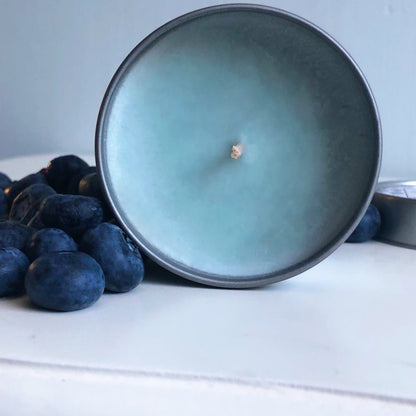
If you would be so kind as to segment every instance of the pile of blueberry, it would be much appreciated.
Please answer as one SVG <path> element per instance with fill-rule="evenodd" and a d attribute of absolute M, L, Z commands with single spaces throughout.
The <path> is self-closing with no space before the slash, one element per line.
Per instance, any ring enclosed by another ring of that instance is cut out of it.
<path fill-rule="evenodd" d="M 44 308 L 60 311 L 72 311 L 88 307 L 97 301 L 105 290 L 119 293 L 128 291 L 134 288 L 143 280 L 144 270 L 142 258 L 138 249 L 116 224 L 105 201 L 96 169 L 75 155 L 68 155 L 53 159 L 45 169 L 13 182 L 4 174 L 0 173 L 0 297 L 15 296 L 26 293 L 34 304 Z"/>
<path fill-rule="evenodd" d="M 126 292 L 134 288 L 143 280 L 144 270 L 142 257 L 138 249 L 117 225 L 105 200 L 96 169 L 75 155 L 67 155 L 53 159 L 45 169 L 14 182 L 6 175 L 0 172 L 0 297 L 15 296 L 26 293 L 34 304 L 44 308 L 60 311 L 71 311 L 85 308 L 95 303 L 105 290 L 118 293 Z M 375 205 L 370 205 L 360 223 L 346 242 L 362 242 L 373 238 L 379 229 L 381 221 L 380 215 Z"/>

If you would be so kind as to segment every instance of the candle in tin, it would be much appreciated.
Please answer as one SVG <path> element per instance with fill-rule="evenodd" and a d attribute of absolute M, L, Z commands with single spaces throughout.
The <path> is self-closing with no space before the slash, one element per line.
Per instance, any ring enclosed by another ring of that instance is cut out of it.
<path fill-rule="evenodd" d="M 267 7 L 237 4 L 212 7 L 187 14 L 164 25 L 139 44 L 123 62 L 111 82 L 103 101 L 97 125 L 96 156 L 107 197 L 120 223 L 150 257 L 177 274 L 203 283 L 225 287 L 250 287 L 278 281 L 304 271 L 324 258 L 343 242 L 358 222 L 371 198 L 379 170 L 381 133 L 377 111 L 372 94 L 360 70 L 346 52 L 330 37 L 311 23 L 285 12 Z"/>

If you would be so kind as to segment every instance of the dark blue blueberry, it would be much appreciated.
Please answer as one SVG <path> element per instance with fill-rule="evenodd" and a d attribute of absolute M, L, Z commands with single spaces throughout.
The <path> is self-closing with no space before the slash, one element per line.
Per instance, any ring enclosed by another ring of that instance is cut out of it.
<path fill-rule="evenodd" d="M 103 209 L 105 219 L 108 219 L 112 217 L 112 213 L 106 201 L 98 173 L 91 173 L 82 178 L 79 183 L 79 187 L 78 192 L 81 195 L 88 196 L 96 198 L 101 202 Z"/>
<path fill-rule="evenodd" d="M 126 236 L 122 230 L 115 225 L 107 223 L 102 223 L 96 227 L 87 231 L 82 237 L 79 248 L 94 258 L 99 263 L 103 270 L 105 277 L 105 286 L 107 290 L 114 292 L 126 292 L 134 288 L 143 280 L 144 272 L 143 262 L 139 251 L 135 245 Z"/>
<path fill-rule="evenodd" d="M 370 204 L 365 214 L 356 228 L 347 240 L 347 242 L 354 243 L 367 241 L 373 238 L 377 233 L 380 227 L 381 221 L 381 217 L 379 212 L 377 208 L 372 204 Z"/>
<path fill-rule="evenodd" d="M 0 189 L 3 190 L 10 186 L 12 182 L 10 178 L 5 174 L 0 172 Z"/>
<path fill-rule="evenodd" d="M 8 202 L 6 196 L 3 191 L 3 190 L 0 189 L 0 219 L 4 219 L 8 217 Z"/>
<path fill-rule="evenodd" d="M 76 252 L 54 252 L 45 254 L 37 258 L 30 266 L 26 274 L 25 281 L 26 292 L 31 300 L 34 304 L 44 308 L 59 311 L 72 311 L 82 309 L 91 305 L 97 301 L 103 293 L 105 284 L 103 272 L 98 263 L 91 257 L 84 253 Z"/>
<path fill-rule="evenodd" d="M 78 193 L 81 195 L 94 197 L 100 200 L 104 200 L 104 196 L 99 178 L 98 173 L 92 173 L 83 177 L 80 182 L 79 185 Z"/>
<path fill-rule="evenodd" d="M 45 176 L 50 186 L 51 186 L 59 193 L 66 193 L 72 178 L 87 168 L 88 168 L 88 164 L 80 158 L 74 155 L 64 155 L 56 158 L 50 161 L 46 169 Z"/>
<path fill-rule="evenodd" d="M 32 228 L 37 230 L 45 228 L 45 226 L 42 221 L 40 211 L 38 210 L 32 218 L 27 225 Z"/>
<path fill-rule="evenodd" d="M 65 195 L 57 194 L 47 197 L 42 203 L 40 209 L 40 216 L 43 223 L 46 227 L 59 228 L 71 235 L 76 237 L 80 235 L 88 229 L 94 227 L 103 221 L 103 212 L 100 202 L 94 198 L 77 195 Z"/>
<path fill-rule="evenodd" d="M 49 185 L 43 184 L 35 184 L 26 188 L 14 199 L 9 215 L 9 219 L 17 221 L 27 225 L 34 216 L 38 210 L 42 201 L 47 197 L 56 193 Z"/>
<path fill-rule="evenodd" d="M 24 250 L 26 246 L 28 238 L 31 236 L 33 230 L 31 228 L 19 223 L 12 221 L 0 221 L 0 248 L 14 247 L 20 250 Z"/>
<path fill-rule="evenodd" d="M 0 297 L 18 295 L 24 293 L 24 280 L 25 274 L 29 266 L 29 261 L 25 255 L 18 249 L 12 247 L 0 249 Z"/>
<path fill-rule="evenodd" d="M 49 252 L 72 251 L 77 251 L 77 245 L 73 239 L 61 229 L 51 228 L 44 228 L 34 233 L 27 242 L 26 253 L 29 259 L 33 262 L 38 257 Z"/>
<path fill-rule="evenodd" d="M 97 170 L 95 166 L 90 166 L 84 169 L 83 169 L 78 173 L 72 176 L 69 182 L 65 193 L 70 194 L 74 194 L 74 195 L 78 194 L 78 192 L 79 184 L 82 178 L 87 175 L 93 173 L 95 173 Z"/>
<path fill-rule="evenodd" d="M 11 206 L 14 200 L 17 196 L 19 194 L 26 188 L 31 185 L 40 183 L 47 184 L 46 180 L 44 176 L 41 172 L 36 173 L 28 175 L 18 181 L 14 182 L 8 187 L 4 190 L 8 200 L 9 206 Z"/>

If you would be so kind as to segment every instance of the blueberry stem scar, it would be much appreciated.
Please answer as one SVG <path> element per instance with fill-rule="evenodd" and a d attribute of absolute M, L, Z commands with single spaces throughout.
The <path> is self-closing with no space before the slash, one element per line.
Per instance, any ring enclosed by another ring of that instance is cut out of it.
<path fill-rule="evenodd" d="M 242 155 L 244 150 L 242 143 L 238 143 L 234 145 L 233 144 L 231 151 L 231 158 L 235 159 L 239 159 Z"/>

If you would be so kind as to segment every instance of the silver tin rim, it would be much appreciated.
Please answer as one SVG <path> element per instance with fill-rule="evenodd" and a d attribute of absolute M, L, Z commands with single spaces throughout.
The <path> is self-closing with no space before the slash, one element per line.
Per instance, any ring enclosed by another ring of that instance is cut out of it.
<path fill-rule="evenodd" d="M 372 199 L 378 179 L 381 164 L 382 144 L 382 133 L 380 117 L 373 93 L 362 71 L 350 55 L 335 39 L 319 27 L 303 18 L 284 10 L 268 6 L 253 4 L 235 3 L 218 5 L 199 9 L 175 18 L 152 32 L 131 51 L 121 64 L 111 80 L 103 98 L 99 112 L 97 121 L 95 139 L 95 154 L 97 167 L 104 192 L 108 203 L 112 209 L 117 220 L 129 237 L 138 244 L 140 248 L 147 256 L 166 269 L 178 275 L 193 281 L 207 285 L 225 288 L 249 288 L 258 287 L 284 280 L 304 272 L 322 261 L 337 249 L 350 235 L 360 221 Z M 371 185 L 360 209 L 347 227 L 334 239 L 315 255 L 286 269 L 272 273 L 261 275 L 256 275 L 249 279 L 245 275 L 242 281 L 240 277 L 226 278 L 220 275 L 208 274 L 168 260 L 159 252 L 150 246 L 144 238 L 140 238 L 130 230 L 126 223 L 116 210 L 108 184 L 105 178 L 105 169 L 103 165 L 103 150 L 101 137 L 104 130 L 104 119 L 112 95 L 117 85 L 130 63 L 154 41 L 168 31 L 190 20 L 200 17 L 225 11 L 253 11 L 276 15 L 296 22 L 315 32 L 332 45 L 347 61 L 351 65 L 363 87 L 369 101 L 373 116 L 378 141 L 377 152 L 377 162 L 373 169 Z"/>
<path fill-rule="evenodd" d="M 416 204 L 416 199 L 412 198 L 408 198 L 397 195 L 393 195 L 385 192 L 383 192 L 386 187 L 390 187 L 396 185 L 414 185 L 416 188 L 416 181 L 414 180 L 394 180 L 392 181 L 387 181 L 379 182 L 376 187 L 375 192 L 375 196 L 380 196 L 388 198 L 394 200 L 402 201 L 406 203 L 412 204 Z"/>

